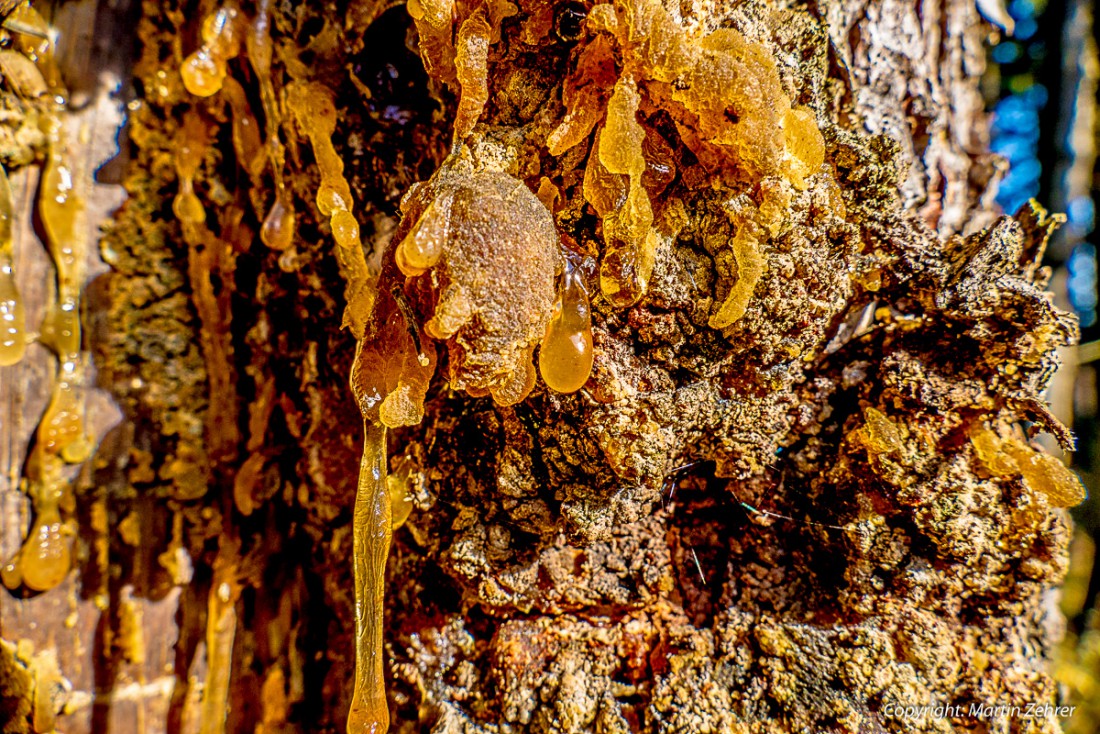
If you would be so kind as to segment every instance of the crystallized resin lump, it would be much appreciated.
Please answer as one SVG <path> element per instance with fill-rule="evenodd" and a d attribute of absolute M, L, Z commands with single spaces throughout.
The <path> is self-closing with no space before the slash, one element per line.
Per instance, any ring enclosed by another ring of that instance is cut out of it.
<path fill-rule="evenodd" d="M 533 351 L 545 333 L 555 298 L 555 273 L 560 262 L 559 239 L 551 213 L 522 181 L 499 171 L 473 171 L 470 162 L 460 159 L 447 163 L 432 180 L 413 189 L 403 203 L 404 218 L 395 238 L 399 243 L 394 257 L 405 276 L 430 278 L 431 303 L 419 304 L 427 320 L 424 328 L 431 337 L 448 342 L 451 386 L 474 395 L 491 394 L 499 404 L 513 404 L 527 397 L 535 383 Z"/>

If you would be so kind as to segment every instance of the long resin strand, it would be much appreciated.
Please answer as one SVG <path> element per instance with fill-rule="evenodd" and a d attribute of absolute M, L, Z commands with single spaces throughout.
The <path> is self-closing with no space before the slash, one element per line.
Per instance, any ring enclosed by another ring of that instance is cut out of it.
<path fill-rule="evenodd" d="M 353 202 L 350 185 L 344 174 L 344 164 L 331 141 L 336 130 L 337 114 L 332 91 L 318 82 L 295 82 L 288 86 L 286 96 L 287 104 L 299 127 L 310 140 L 321 179 L 316 196 L 316 203 L 320 213 L 329 218 L 332 233 L 337 245 L 335 254 L 341 274 L 346 283 L 344 325 L 348 326 L 357 339 L 361 339 L 375 302 L 377 287 L 377 274 L 371 272 L 364 255 L 358 223 L 352 212 Z"/>
<path fill-rule="evenodd" d="M 206 648 L 208 675 L 205 685 L 202 705 L 200 734 L 224 734 L 230 701 L 229 697 L 233 658 L 233 648 L 237 627 L 236 605 L 241 591 L 236 564 L 228 559 L 239 552 L 239 547 L 230 546 L 230 552 L 221 552 L 215 563 L 214 582 L 208 597 L 208 615 L 206 627 Z"/>
<path fill-rule="evenodd" d="M 49 142 L 49 153 L 40 185 L 38 208 L 46 235 L 46 244 L 55 265 L 57 280 L 56 299 L 49 307 L 42 326 L 41 341 L 55 353 L 59 362 L 50 400 L 37 428 L 34 445 L 25 467 L 25 477 L 34 512 L 34 522 L 17 554 L 0 569 L 0 578 L 9 589 L 22 585 L 38 591 L 45 591 L 62 583 L 70 568 L 72 529 L 62 518 L 61 509 L 71 503 L 71 489 L 64 476 L 64 464 L 81 463 L 89 457 L 92 447 L 85 428 L 84 399 L 85 380 L 80 319 L 80 296 L 84 278 L 88 233 L 84 202 L 75 187 L 77 175 L 65 157 L 66 146 L 60 120 L 52 114 L 44 123 Z"/>
<path fill-rule="evenodd" d="M 25 353 L 25 326 L 24 305 L 17 288 L 14 267 L 14 249 L 12 233 L 13 223 L 13 209 L 10 185 L 5 171 L 0 167 L 0 366 L 8 366 L 18 363 Z"/>
<path fill-rule="evenodd" d="M 364 444 L 353 518 L 353 548 L 355 588 L 356 656 L 355 680 L 347 727 L 348 734 L 383 734 L 388 730 L 389 716 L 384 677 L 383 654 L 383 627 L 385 571 L 392 533 L 391 501 L 386 479 L 386 426 L 366 418 L 364 422 Z"/>
<path fill-rule="evenodd" d="M 275 198 L 262 224 L 260 235 L 263 242 L 272 249 L 281 251 L 289 248 L 294 239 L 296 217 L 292 197 L 283 178 L 284 154 L 283 146 L 279 138 L 282 116 L 272 79 L 271 68 L 273 45 L 271 35 L 270 0 L 258 0 L 256 12 L 246 36 L 246 46 L 249 59 L 259 83 L 261 101 L 264 113 L 267 156 L 270 162 L 275 183 Z"/>

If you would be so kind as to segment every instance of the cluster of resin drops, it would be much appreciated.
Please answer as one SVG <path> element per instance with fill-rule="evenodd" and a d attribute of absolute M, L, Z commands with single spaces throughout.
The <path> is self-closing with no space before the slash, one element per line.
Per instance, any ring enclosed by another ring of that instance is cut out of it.
<path fill-rule="evenodd" d="M 37 332 L 37 341 L 47 347 L 58 359 L 46 408 L 37 428 L 21 479 L 32 505 L 32 523 L 21 549 L 0 568 L 0 576 L 9 590 L 22 586 L 34 591 L 45 591 L 59 585 L 70 569 L 75 525 L 71 517 L 74 501 L 67 475 L 69 466 L 82 464 L 94 448 L 85 426 L 87 354 L 82 348 L 80 312 L 90 234 L 82 191 L 89 183 L 72 164 L 62 122 L 67 96 L 53 53 L 51 28 L 31 6 L 24 2 L 5 19 L 5 28 L 12 38 L 11 47 L 0 50 L 0 67 L 8 84 L 21 96 L 40 102 L 44 110 L 39 123 L 47 145 L 36 202 L 47 249 L 54 266 L 55 282 L 41 288 L 54 294 Z M 17 287 L 13 196 L 7 173 L 0 168 L 0 365 L 19 382 L 12 370 L 23 360 L 28 342 L 35 337 L 27 331 L 25 305 Z"/>

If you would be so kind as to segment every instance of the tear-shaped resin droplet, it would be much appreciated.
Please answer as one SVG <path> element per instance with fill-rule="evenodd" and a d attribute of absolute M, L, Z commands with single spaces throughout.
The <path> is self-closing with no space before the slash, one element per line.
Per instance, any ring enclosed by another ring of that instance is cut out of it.
<path fill-rule="evenodd" d="M 341 247 L 349 248 L 360 244 L 360 232 L 358 223 L 353 214 L 345 209 L 339 209 L 333 212 L 330 222 L 334 238 Z"/>
<path fill-rule="evenodd" d="M 201 202 L 192 191 L 184 190 L 177 194 L 173 201 L 173 212 L 181 222 L 189 224 L 200 224 L 204 222 L 206 217 L 204 208 Z"/>
<path fill-rule="evenodd" d="M 295 213 L 292 207 L 281 196 L 277 196 L 262 225 L 260 235 L 263 242 L 271 249 L 281 251 L 286 250 L 292 244 L 295 230 Z"/>
<path fill-rule="evenodd" d="M 37 591 L 44 591 L 54 588 L 63 581 L 71 567 L 70 539 L 58 514 L 54 511 L 44 513 L 34 524 L 20 552 L 20 560 L 23 582 L 27 587 Z"/>
<path fill-rule="evenodd" d="M 540 372 L 543 379 L 550 388 L 560 393 L 572 393 L 581 388 L 589 378 L 593 364 L 593 346 L 589 300 L 581 275 L 575 269 L 567 268 L 563 278 L 560 296 L 541 345 L 539 361 Z"/>
<path fill-rule="evenodd" d="M 205 49 L 200 49 L 187 57 L 181 67 L 181 75 L 185 88 L 193 95 L 203 97 L 211 96 L 220 90 L 227 73 L 224 63 L 216 59 Z"/>
<path fill-rule="evenodd" d="M 453 196 L 442 195 L 432 200 L 418 219 L 412 230 L 402 241 L 395 254 L 396 263 L 405 275 L 411 277 L 421 274 L 435 265 L 441 257 L 446 240 L 450 232 L 450 210 Z"/>
<path fill-rule="evenodd" d="M 185 86 L 190 93 L 202 97 L 208 97 L 220 91 L 227 76 L 226 64 L 230 58 L 234 57 L 239 53 L 241 38 L 238 26 L 239 11 L 229 6 L 220 8 L 204 20 L 202 30 L 203 45 L 187 57 L 181 66 L 180 72 Z"/>

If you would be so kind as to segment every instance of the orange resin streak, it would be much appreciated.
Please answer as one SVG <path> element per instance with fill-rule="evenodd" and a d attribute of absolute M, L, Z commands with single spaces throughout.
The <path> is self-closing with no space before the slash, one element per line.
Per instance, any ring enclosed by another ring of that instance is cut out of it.
<path fill-rule="evenodd" d="M 288 249 L 293 243 L 296 220 L 292 199 L 283 177 L 284 159 L 284 149 L 278 135 L 282 122 L 282 114 L 272 80 L 271 68 L 273 49 L 271 35 L 270 0 L 259 0 L 255 17 L 249 27 L 246 42 L 248 56 L 259 83 L 261 102 L 264 110 L 267 157 L 271 164 L 275 183 L 275 199 L 262 224 L 260 235 L 263 242 L 272 249 L 280 251 Z"/>
<path fill-rule="evenodd" d="M 424 400 L 436 363 L 435 349 L 420 354 L 409 332 L 409 326 L 394 299 L 388 296 L 379 302 L 379 312 L 372 316 L 373 331 L 358 344 L 350 384 L 364 420 L 364 443 L 353 520 L 353 555 L 356 607 L 356 672 L 347 729 L 349 734 L 384 734 L 390 724 L 384 676 L 383 634 L 386 563 L 390 548 L 393 528 L 392 499 L 387 475 L 386 428 L 417 424 L 423 418 Z M 422 343 L 427 337 L 420 332 Z"/>
<path fill-rule="evenodd" d="M 88 458 L 92 447 L 84 426 L 84 362 L 81 350 L 80 295 L 83 286 L 88 233 L 84 202 L 75 189 L 76 175 L 65 159 L 65 143 L 60 120 L 53 114 L 45 120 L 45 132 L 49 141 L 49 156 L 42 176 L 38 205 L 46 240 L 57 273 L 57 297 L 46 312 L 40 340 L 56 354 L 59 364 L 51 397 L 37 430 L 33 449 L 26 463 L 26 477 L 34 511 L 34 522 L 19 552 L 0 571 L 4 584 L 11 589 L 22 584 L 33 590 L 44 591 L 59 585 L 68 573 L 71 563 L 71 526 L 62 520 L 61 509 L 72 502 L 70 487 L 64 476 L 64 465 L 82 462 Z M 10 229 L 10 216 L 5 225 Z"/>
<path fill-rule="evenodd" d="M 194 180 L 202 164 L 204 153 L 210 143 L 210 132 L 200 115 L 191 111 L 185 117 L 180 129 L 179 152 L 175 160 L 180 187 L 173 202 L 173 210 L 180 222 L 184 239 L 188 246 L 188 271 L 194 304 L 202 325 L 199 336 L 207 369 L 211 398 L 207 416 L 207 429 L 211 456 L 217 459 L 228 459 L 235 452 L 239 437 L 233 370 L 231 364 L 230 314 L 226 300 L 229 292 L 215 293 L 213 275 L 217 274 L 224 282 L 230 279 L 232 266 L 230 247 L 207 227 L 204 207 L 194 192 Z"/>
<path fill-rule="evenodd" d="M 26 341 L 24 307 L 22 299 L 17 289 L 14 268 L 14 248 L 12 236 L 13 210 L 10 185 L 5 171 L 0 167 L 0 367 L 18 363 L 24 355 Z"/>
<path fill-rule="evenodd" d="M 232 654 L 237 624 L 236 603 L 240 597 L 241 588 L 235 559 L 239 554 L 238 544 L 231 544 L 222 548 L 214 564 L 214 577 L 208 600 L 206 635 L 207 675 L 203 696 L 200 734 L 220 734 L 224 733 L 229 703 L 229 693 L 232 669 Z"/>
<path fill-rule="evenodd" d="M 348 734 L 384 734 L 389 728 L 389 711 L 386 695 L 383 660 L 383 609 L 386 563 L 391 542 L 392 524 L 391 500 L 386 478 L 386 426 L 366 418 L 364 424 L 364 444 L 353 518 L 353 549 L 356 596 L 355 616 L 356 622 L 356 667 L 352 701 L 347 724 Z"/>
<path fill-rule="evenodd" d="M 344 164 L 332 143 L 337 121 L 336 107 L 331 91 L 322 84 L 295 82 L 288 86 L 286 94 L 287 104 L 299 127 L 309 139 L 322 178 L 316 196 L 316 204 L 321 214 L 329 218 L 332 233 L 337 245 L 335 254 L 342 276 L 346 282 L 344 323 L 357 339 L 361 339 L 375 302 L 377 276 L 368 269 L 360 237 L 359 226 L 352 212 L 353 202 L 349 183 L 344 176 Z"/>

